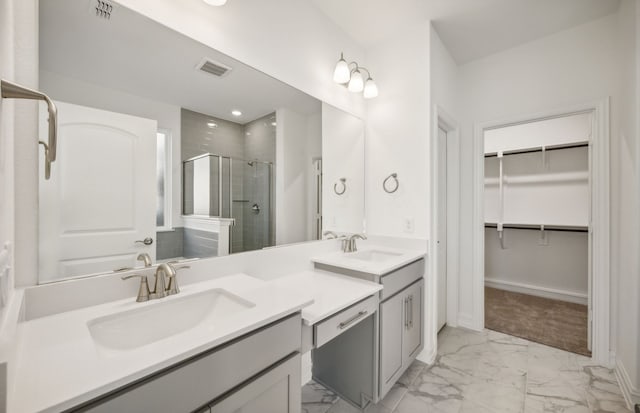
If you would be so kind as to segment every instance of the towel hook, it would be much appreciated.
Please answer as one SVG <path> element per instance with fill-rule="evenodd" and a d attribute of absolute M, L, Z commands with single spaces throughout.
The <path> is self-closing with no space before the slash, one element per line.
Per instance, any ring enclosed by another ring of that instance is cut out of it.
<path fill-rule="evenodd" d="M 338 189 L 338 183 L 337 181 L 334 185 L 334 191 L 337 195 L 341 196 L 342 195 L 346 192 L 347 187 L 346 186 L 346 178 L 340 178 L 339 180 L 342 187 L 342 189 L 340 192 Z"/>
<path fill-rule="evenodd" d="M 397 173 L 392 173 L 384 180 L 382 185 L 385 192 L 390 193 L 390 194 L 396 192 L 399 188 L 399 181 L 397 178 Z M 387 182 L 391 179 L 395 180 L 395 185 L 392 189 L 388 189 L 387 186 Z"/>

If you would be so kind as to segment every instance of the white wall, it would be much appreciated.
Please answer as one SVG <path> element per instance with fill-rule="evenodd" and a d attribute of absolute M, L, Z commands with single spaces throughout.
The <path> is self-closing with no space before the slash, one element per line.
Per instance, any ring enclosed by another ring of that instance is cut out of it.
<path fill-rule="evenodd" d="M 429 239 L 431 210 L 430 203 L 430 150 L 431 118 L 430 71 L 431 25 L 428 20 L 416 25 L 405 28 L 379 44 L 367 50 L 367 67 L 372 70 L 380 91 L 378 97 L 367 102 L 365 165 L 366 187 L 366 230 L 368 234 L 382 234 L 390 236 Z M 435 356 L 436 343 L 435 308 L 435 282 L 428 269 L 425 284 L 424 335 L 425 348 L 418 358 L 426 362 L 431 362 Z M 383 180 L 392 173 L 396 173 L 400 184 L 399 189 L 393 194 L 386 193 L 382 187 Z"/>
<path fill-rule="evenodd" d="M 638 319 L 637 196 L 632 147 L 628 142 L 637 142 L 637 135 L 625 123 L 625 116 L 636 116 L 623 92 L 628 89 L 637 90 L 629 84 L 633 77 L 623 63 L 633 48 L 621 44 L 621 18 L 628 14 L 633 2 L 626 1 L 618 15 L 613 15 L 459 66 L 458 100 L 462 115 L 461 157 L 461 211 L 460 215 L 461 235 L 472 232 L 473 160 L 473 124 L 511 117 L 538 113 L 598 100 L 611 96 L 611 207 L 612 345 L 617 352 L 619 361 L 625 366 L 632 383 L 638 388 Z M 473 317 L 472 274 L 472 247 L 470 237 L 461 237 L 460 317 L 469 319 Z M 626 120 L 630 126 L 633 120 Z"/>
<path fill-rule="evenodd" d="M 49 95 L 52 99 L 85 106 L 152 119 L 158 121 L 158 128 L 170 131 L 172 139 L 173 162 L 172 169 L 172 226 L 182 226 L 181 212 L 182 208 L 181 199 L 181 159 L 180 155 L 181 149 L 181 116 L 180 107 L 129 94 L 125 92 L 107 88 L 48 71 L 40 71 L 40 89 Z"/>
<path fill-rule="evenodd" d="M 621 81 L 620 126 L 619 136 L 612 138 L 611 156 L 612 160 L 612 201 L 612 242 L 611 249 L 613 285 L 612 298 L 612 314 L 616 327 L 614 340 L 617 366 L 616 371 L 627 396 L 636 403 L 640 403 L 640 270 L 638 254 L 640 230 L 638 211 L 640 212 L 638 168 L 639 164 L 638 153 L 638 123 L 640 119 L 638 115 L 638 61 L 640 48 L 639 27 L 640 8 L 637 1 L 625 0 L 621 5 L 617 22 L 619 30 L 618 45 L 622 64 L 618 75 Z"/>
<path fill-rule="evenodd" d="M 366 220 L 368 233 L 421 238 L 428 238 L 430 209 L 429 204 L 429 160 L 430 112 L 429 75 L 430 22 L 426 22 L 407 28 L 367 51 L 367 64 L 372 70 L 380 90 L 379 96 L 367 102 L 366 147 Z M 390 194 L 383 191 L 382 182 L 389 174 L 396 172 L 401 186 L 396 193 Z M 413 230 L 405 230 L 405 219 L 412 221 Z"/>
<path fill-rule="evenodd" d="M 297 113 L 289 109 L 277 109 L 276 114 L 277 123 L 276 132 L 276 151 L 275 174 L 276 189 L 275 193 L 276 203 L 276 214 L 275 223 L 276 245 L 306 241 L 309 223 L 307 210 L 308 200 L 307 186 L 308 182 L 308 136 L 308 116 Z"/>
<path fill-rule="evenodd" d="M 322 196 L 323 230 L 351 233 L 360 233 L 364 231 L 365 194 L 364 190 L 365 182 L 365 125 L 363 120 L 329 105 L 322 103 L 322 141 L 323 175 Z M 340 193 L 343 189 L 342 177 L 346 188 L 342 195 L 337 195 L 336 190 Z"/>
<path fill-rule="evenodd" d="M 317 239 L 317 234 L 315 222 L 316 200 L 316 186 L 314 165 L 313 160 L 322 157 L 322 114 L 321 111 L 319 113 L 309 116 L 307 124 L 307 163 L 306 167 L 307 171 L 307 220 L 308 224 L 307 231 L 307 240 Z M 322 196 L 320 187 L 320 200 Z"/>

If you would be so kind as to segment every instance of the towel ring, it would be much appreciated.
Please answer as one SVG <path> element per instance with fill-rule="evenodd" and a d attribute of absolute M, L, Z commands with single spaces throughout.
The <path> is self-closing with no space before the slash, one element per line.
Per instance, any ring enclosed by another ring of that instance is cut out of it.
<path fill-rule="evenodd" d="M 339 180 L 341 184 L 342 188 L 342 189 L 340 192 L 338 189 L 338 185 L 337 181 L 334 185 L 334 191 L 337 195 L 341 196 L 342 195 L 346 192 L 347 187 L 346 186 L 346 178 L 340 178 Z"/>
<path fill-rule="evenodd" d="M 393 193 L 397 191 L 399 187 L 399 181 L 397 178 L 397 173 L 392 173 L 384 180 L 382 185 L 385 192 L 389 193 Z M 387 186 L 387 182 L 392 178 L 395 182 L 395 187 L 392 189 L 388 189 Z"/>

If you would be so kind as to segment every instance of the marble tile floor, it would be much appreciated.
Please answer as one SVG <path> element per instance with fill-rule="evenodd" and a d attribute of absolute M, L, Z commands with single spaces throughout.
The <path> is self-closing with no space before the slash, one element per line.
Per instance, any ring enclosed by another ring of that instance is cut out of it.
<path fill-rule="evenodd" d="M 628 412 L 613 371 L 594 365 L 590 358 L 493 331 L 475 332 L 463 329 L 445 327 L 439 335 L 439 348 L 436 362 L 430 367 L 419 361 L 414 362 L 399 381 L 381 402 L 367 409 L 367 413 L 531 413 L 583 413 Z M 302 398 L 302 413 L 358 413 L 358 410 L 318 383 L 312 382 L 303 387 Z"/>

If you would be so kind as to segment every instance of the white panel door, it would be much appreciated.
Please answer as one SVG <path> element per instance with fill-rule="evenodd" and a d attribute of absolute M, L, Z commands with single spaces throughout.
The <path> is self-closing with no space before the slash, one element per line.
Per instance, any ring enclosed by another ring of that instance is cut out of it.
<path fill-rule="evenodd" d="M 79 275 L 109 271 L 117 268 L 135 266 L 137 253 L 146 252 L 155 260 L 156 202 L 156 167 L 157 121 L 60 102 L 56 102 L 59 117 L 58 156 L 52 167 L 51 180 L 45 180 L 40 173 L 39 228 L 39 264 L 40 280 L 44 281 Z M 40 121 L 40 133 L 46 134 L 46 114 L 41 110 Z M 155 240 L 151 246 L 135 242 L 149 237 Z"/>
<path fill-rule="evenodd" d="M 443 129 L 439 128 L 438 133 L 438 215 L 438 227 L 437 231 L 438 235 L 437 244 L 437 260 L 438 304 L 437 317 L 438 331 L 446 324 L 447 292 L 447 133 Z"/>

